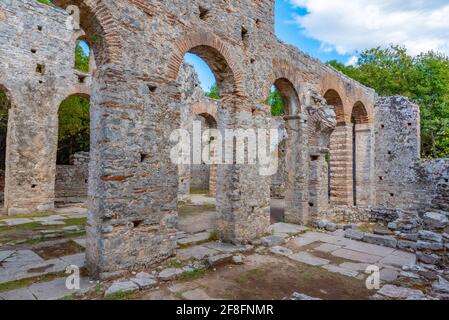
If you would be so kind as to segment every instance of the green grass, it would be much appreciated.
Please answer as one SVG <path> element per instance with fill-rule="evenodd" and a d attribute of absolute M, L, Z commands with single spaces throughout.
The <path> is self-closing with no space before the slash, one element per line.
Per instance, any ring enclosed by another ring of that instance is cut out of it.
<path fill-rule="evenodd" d="M 190 281 L 198 279 L 202 277 L 207 273 L 208 269 L 207 268 L 203 268 L 201 269 L 197 269 L 193 271 L 184 272 L 180 277 L 180 280 L 183 281 Z"/>
<path fill-rule="evenodd" d="M 214 211 L 216 210 L 216 205 L 212 204 L 204 204 L 202 205 L 187 205 L 179 206 L 178 209 L 178 213 L 181 215 L 191 215 L 200 214 L 205 212 Z"/>
<path fill-rule="evenodd" d="M 168 268 L 180 268 L 184 267 L 184 265 L 181 261 L 177 260 L 172 260 L 168 262 L 167 265 Z"/>
<path fill-rule="evenodd" d="M 135 293 L 136 292 L 125 292 L 119 291 L 119 292 L 109 295 L 105 296 L 104 300 L 128 300 L 132 299 Z"/>
<path fill-rule="evenodd" d="M 190 194 L 195 195 L 204 195 L 209 194 L 209 190 L 205 189 L 197 189 L 195 188 L 190 190 Z"/>

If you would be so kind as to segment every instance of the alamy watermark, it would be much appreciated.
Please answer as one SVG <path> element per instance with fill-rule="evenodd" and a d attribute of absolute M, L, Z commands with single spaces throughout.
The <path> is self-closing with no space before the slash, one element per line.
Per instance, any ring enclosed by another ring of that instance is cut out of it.
<path fill-rule="evenodd" d="M 201 121 L 193 121 L 192 133 L 185 129 L 180 129 L 173 131 L 170 137 L 170 142 L 176 145 L 171 150 L 170 156 L 172 163 L 179 165 L 205 164 L 212 165 L 258 165 L 259 175 L 266 176 L 270 176 L 276 174 L 278 167 L 278 146 L 281 141 L 279 133 L 279 129 L 226 129 L 222 130 L 212 129 L 207 129 L 203 130 Z"/>

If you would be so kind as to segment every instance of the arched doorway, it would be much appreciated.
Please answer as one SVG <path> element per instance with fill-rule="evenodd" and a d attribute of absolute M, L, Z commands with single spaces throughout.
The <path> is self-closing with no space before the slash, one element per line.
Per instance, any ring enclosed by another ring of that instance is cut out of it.
<path fill-rule="evenodd" d="M 300 111 L 300 103 L 298 95 L 294 85 L 287 78 L 279 78 L 274 82 L 269 96 L 265 102 L 270 105 L 273 117 L 274 125 L 279 128 L 279 132 L 280 142 L 278 146 L 278 169 L 275 175 L 271 176 L 271 203 L 270 207 L 272 223 L 281 222 L 299 222 L 295 217 L 299 214 L 291 208 L 298 208 L 298 202 L 302 202 L 307 190 L 298 190 L 294 181 L 295 177 L 295 167 L 300 160 L 297 153 L 299 138 L 297 129 L 297 120 L 292 117 Z"/>
<path fill-rule="evenodd" d="M 55 192 L 55 201 L 56 205 L 60 204 L 75 203 L 84 203 L 87 201 L 88 181 L 88 166 L 90 158 L 90 96 L 75 94 L 68 97 L 61 103 L 58 113 L 58 143 L 56 169 Z"/>
<path fill-rule="evenodd" d="M 337 120 L 337 127 L 331 135 L 329 150 L 329 201 L 331 205 L 353 205 L 353 194 L 352 149 L 352 133 L 353 129 L 351 124 L 347 124 L 345 120 L 343 100 L 336 90 L 330 89 L 323 95 L 328 105 L 333 106 Z"/>
<path fill-rule="evenodd" d="M 369 119 L 367 111 L 363 103 L 359 101 L 353 106 L 351 117 L 351 121 L 353 128 L 352 150 L 353 156 L 352 162 L 353 166 L 353 195 L 354 205 L 364 205 L 369 204 L 371 196 L 372 166 L 371 161 L 372 156 L 371 152 L 372 136 L 372 131 L 369 123 Z"/>
<path fill-rule="evenodd" d="M 236 86 L 233 73 L 224 56 L 215 48 L 205 45 L 194 46 L 183 55 L 183 63 L 178 70 L 177 80 L 184 91 L 180 102 L 181 114 L 181 127 L 191 133 L 191 165 L 178 165 L 178 193 L 184 194 L 178 206 L 178 229 L 190 233 L 195 233 L 207 231 L 223 239 L 231 235 L 227 228 L 233 228 L 234 221 L 223 221 L 231 218 L 227 209 L 222 208 L 228 204 L 224 190 L 227 178 L 225 171 L 229 168 L 220 167 L 220 164 L 210 164 L 205 161 L 202 156 L 205 149 L 209 148 L 209 153 L 215 152 L 215 136 L 211 132 L 223 130 L 224 123 L 219 123 L 218 106 L 227 111 L 232 110 L 233 100 Z M 205 70 L 211 74 L 214 80 L 210 90 L 199 88 L 198 74 Z M 186 64 L 186 55 L 201 61 L 202 65 L 202 71 L 194 68 L 193 72 L 188 70 L 193 67 Z M 205 134 L 211 135 L 205 140 Z M 202 140 L 198 145 L 198 141 L 198 136 Z M 226 210 L 226 216 L 220 213 Z"/>

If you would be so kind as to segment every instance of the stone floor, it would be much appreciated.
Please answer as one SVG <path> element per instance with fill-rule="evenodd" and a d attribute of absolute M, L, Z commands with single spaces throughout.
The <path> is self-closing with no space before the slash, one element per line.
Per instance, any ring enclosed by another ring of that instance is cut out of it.
<path fill-rule="evenodd" d="M 42 300 L 59 299 L 181 299 L 193 300 L 214 299 L 282 299 L 299 292 L 308 296 L 323 299 L 368 299 L 372 297 L 390 299 L 405 299 L 411 297 L 425 297 L 424 293 L 419 290 L 397 286 L 396 282 L 404 265 L 415 265 L 415 255 L 407 252 L 348 239 L 343 231 L 328 232 L 312 230 L 299 226 L 282 223 L 273 224 L 270 230 L 271 235 L 256 241 L 251 245 L 237 246 L 214 241 L 213 220 L 215 216 L 214 199 L 206 196 L 194 195 L 188 203 L 188 208 L 180 210 L 180 230 L 178 234 L 178 248 L 176 256 L 159 266 L 138 274 L 130 274 L 114 281 L 92 282 L 82 275 L 80 290 L 67 290 L 65 268 L 70 265 L 78 266 L 83 271 L 85 236 L 42 239 L 36 243 L 5 243 L 0 248 L 0 299 Z M 43 228 L 49 228 L 49 235 L 69 226 L 65 224 L 86 215 L 86 210 L 81 205 L 58 209 L 50 214 L 34 217 L 0 218 L 0 230 L 38 224 Z M 367 268 L 373 265 L 379 267 L 382 286 L 381 290 L 368 290 L 365 285 Z"/>

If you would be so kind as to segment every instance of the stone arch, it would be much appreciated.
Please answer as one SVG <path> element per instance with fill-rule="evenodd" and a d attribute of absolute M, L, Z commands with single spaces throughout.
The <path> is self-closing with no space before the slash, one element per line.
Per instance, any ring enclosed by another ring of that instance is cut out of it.
<path fill-rule="evenodd" d="M 351 122 L 355 124 L 366 124 L 370 123 L 370 119 L 366 108 L 364 104 L 360 101 L 359 101 L 354 104 L 352 111 L 351 118 Z"/>
<path fill-rule="evenodd" d="M 289 115 L 293 115 L 297 114 L 301 112 L 299 94 L 301 91 L 301 84 L 304 83 L 299 71 L 294 68 L 295 67 L 283 60 L 273 59 L 273 69 L 267 84 L 264 86 L 263 93 L 264 99 L 269 95 L 271 88 L 273 84 L 281 91 L 281 95 L 286 102 L 292 103 L 296 103 L 296 108 L 289 107 L 291 109 L 287 111 Z"/>
<path fill-rule="evenodd" d="M 208 125 L 210 129 L 218 129 L 218 114 L 217 105 L 212 103 L 197 103 L 192 106 L 192 114 L 203 117 Z M 215 196 L 217 189 L 217 169 L 218 169 L 216 164 L 209 164 L 209 194 Z M 215 151 L 210 149 L 211 155 L 213 155 Z"/>
<path fill-rule="evenodd" d="M 169 80 L 175 80 L 177 76 L 185 55 L 188 52 L 198 55 L 201 58 L 209 65 L 215 76 L 222 96 L 231 95 L 244 96 L 243 81 L 242 74 L 232 56 L 230 47 L 213 34 L 203 31 L 199 31 L 180 39 L 175 43 L 173 53 L 169 59 L 167 76 Z"/>
<path fill-rule="evenodd" d="M 365 205 L 370 204 L 372 196 L 373 166 L 372 159 L 372 130 L 370 118 L 367 110 L 365 106 L 361 101 L 357 101 L 354 105 L 351 113 L 352 135 L 352 166 L 353 201 L 354 205 Z"/>
<path fill-rule="evenodd" d="M 120 64 L 121 60 L 121 39 L 118 31 L 118 27 L 114 18 L 107 7 L 105 0 L 53 0 L 54 5 L 65 8 L 70 5 L 75 5 L 79 7 L 80 13 L 81 27 L 86 34 L 86 37 L 89 37 L 89 43 L 95 52 L 95 57 L 98 65 L 107 63 Z"/>
<path fill-rule="evenodd" d="M 212 103 L 197 103 L 192 106 L 192 113 L 196 115 L 200 115 L 206 117 L 204 118 L 209 118 L 216 123 L 218 122 L 217 119 L 217 105 Z"/>
<path fill-rule="evenodd" d="M 353 205 L 353 183 L 352 160 L 352 126 L 346 120 L 345 110 L 342 97 L 338 91 L 334 89 L 327 89 L 323 95 L 328 104 L 332 106 L 335 112 L 337 121 L 337 126 L 335 130 L 331 135 L 329 146 L 329 182 L 328 191 L 330 203 L 334 205 Z"/>
<path fill-rule="evenodd" d="M 336 114 L 338 124 L 344 124 L 346 121 L 345 116 L 344 105 L 340 94 L 334 89 L 329 89 L 327 90 L 326 90 L 323 96 L 329 105 L 333 106 Z"/>

